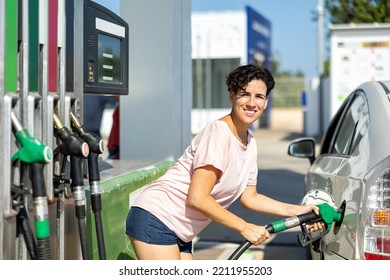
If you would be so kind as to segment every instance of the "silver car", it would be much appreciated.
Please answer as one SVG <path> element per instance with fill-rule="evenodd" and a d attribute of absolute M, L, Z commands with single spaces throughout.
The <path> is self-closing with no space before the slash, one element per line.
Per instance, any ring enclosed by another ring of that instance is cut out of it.
<path fill-rule="evenodd" d="M 342 210 L 344 214 L 341 224 L 331 226 L 328 233 L 309 246 L 312 259 L 330 259 L 334 260 L 351 259 L 381 259 L 390 260 L 390 81 L 374 81 L 364 83 L 358 87 L 349 95 L 333 118 L 323 138 L 317 156 L 316 151 L 315 139 L 308 137 L 299 138 L 289 144 L 288 154 L 297 157 L 309 158 L 311 165 L 305 177 L 305 193 L 315 190 L 321 190 L 331 196 L 335 207 Z"/>

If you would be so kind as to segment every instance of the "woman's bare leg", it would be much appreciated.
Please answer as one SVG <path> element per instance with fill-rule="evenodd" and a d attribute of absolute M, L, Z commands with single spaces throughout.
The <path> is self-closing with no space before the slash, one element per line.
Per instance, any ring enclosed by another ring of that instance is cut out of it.
<path fill-rule="evenodd" d="M 192 254 L 186 253 L 180 253 L 178 245 L 160 245 L 150 244 L 131 238 L 130 239 L 132 245 L 139 260 L 193 260 Z"/>
<path fill-rule="evenodd" d="M 180 253 L 181 259 L 182 260 L 192 260 L 194 259 L 192 254 L 190 253 L 186 253 L 182 252 Z"/>

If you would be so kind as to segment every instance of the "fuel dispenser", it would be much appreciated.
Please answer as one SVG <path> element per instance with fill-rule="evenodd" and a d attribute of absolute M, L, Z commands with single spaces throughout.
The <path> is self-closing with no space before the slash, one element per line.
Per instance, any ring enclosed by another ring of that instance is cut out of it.
<path fill-rule="evenodd" d="M 128 25 L 120 17 L 97 3 L 87 0 L 24 0 L 16 1 L 0 0 L 0 147 L 2 151 L 0 159 L 0 241 L 0 259 L 91 259 L 91 237 L 88 232 L 87 207 L 90 202 L 93 210 L 100 259 L 105 259 L 104 229 L 101 214 L 104 209 L 101 198 L 99 158 L 104 148 L 102 140 L 84 128 L 82 119 L 83 95 L 128 95 Z M 83 171 L 88 167 L 88 173 Z"/>
<path fill-rule="evenodd" d="M 83 161 L 88 167 L 87 175 L 89 186 L 88 191 L 92 210 L 94 214 L 94 218 L 99 259 L 106 259 L 103 222 L 100 215 L 104 210 L 101 199 L 99 158 L 104 150 L 104 143 L 93 133 L 85 129 L 83 125 L 81 110 L 83 103 L 83 94 L 96 95 L 108 95 L 115 96 L 128 94 L 128 24 L 116 14 L 93 1 L 85 0 L 82 8 L 79 1 L 67 0 L 67 20 L 75 24 L 67 29 L 67 55 L 66 59 L 68 67 L 66 83 L 67 92 L 78 94 L 79 108 L 72 106 L 69 112 L 70 126 L 75 133 L 89 145 L 89 153 L 87 160 Z M 77 44 L 81 45 L 82 52 L 75 52 Z M 83 16 L 75 12 L 79 7 L 83 12 Z M 84 33 L 75 31 L 77 30 L 84 30 Z"/>

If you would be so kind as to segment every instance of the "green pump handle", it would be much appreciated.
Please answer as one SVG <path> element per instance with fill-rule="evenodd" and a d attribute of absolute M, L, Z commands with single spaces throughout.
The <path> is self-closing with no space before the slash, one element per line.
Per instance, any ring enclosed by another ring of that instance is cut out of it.
<path fill-rule="evenodd" d="M 13 111 L 11 111 L 11 117 L 13 129 L 14 134 L 21 146 L 17 152 L 13 155 L 12 160 L 19 160 L 25 163 L 38 163 L 45 164 L 49 163 L 52 159 L 52 151 L 49 147 L 45 145 L 39 140 L 30 135 L 28 131 L 21 124 L 19 120 Z"/>
<path fill-rule="evenodd" d="M 326 224 L 327 228 L 330 229 L 332 225 L 333 222 L 341 222 L 343 218 L 343 213 L 338 210 L 335 209 L 327 203 L 323 203 L 318 205 L 322 221 Z"/>
<path fill-rule="evenodd" d="M 15 136 L 21 145 L 21 148 L 13 155 L 12 160 L 16 160 L 18 159 L 23 162 L 28 163 L 37 163 L 46 164 L 50 162 L 52 158 L 52 152 L 50 148 L 42 143 L 41 141 L 31 136 L 27 130 L 28 129 L 24 129 L 24 128 L 14 133 Z"/>
<path fill-rule="evenodd" d="M 326 230 L 322 233 L 314 238 L 310 238 L 310 234 L 308 235 L 306 234 L 299 240 L 302 246 L 306 246 L 329 232 L 330 229 L 333 222 L 341 222 L 343 215 L 341 212 L 335 209 L 327 203 L 317 205 L 319 209 L 319 215 L 312 212 L 290 217 L 280 220 L 274 222 L 266 226 L 267 231 L 270 233 L 278 233 L 297 226 L 300 225 L 302 229 L 305 229 L 305 233 L 309 233 L 304 225 L 306 223 L 321 222 L 325 223 Z M 228 260 L 237 260 L 252 244 L 246 240 L 235 250 Z M 307 237 L 309 236 L 309 240 Z"/>

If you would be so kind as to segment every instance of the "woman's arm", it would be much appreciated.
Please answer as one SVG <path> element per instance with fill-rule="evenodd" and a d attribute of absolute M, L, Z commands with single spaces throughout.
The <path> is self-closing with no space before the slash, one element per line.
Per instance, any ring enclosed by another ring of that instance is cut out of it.
<path fill-rule="evenodd" d="M 210 219 L 238 232 L 247 240 L 251 242 L 252 244 L 257 245 L 269 238 L 269 234 L 263 226 L 259 226 L 249 223 L 221 206 L 210 194 L 221 173 L 221 171 L 212 166 L 208 165 L 197 169 L 194 171 L 189 189 L 187 201 L 188 205 L 198 210 Z"/>
<path fill-rule="evenodd" d="M 311 212 L 312 211 L 318 215 L 319 213 L 319 209 L 316 205 L 312 204 L 306 205 L 297 205 L 278 201 L 264 195 L 259 194 L 256 189 L 256 186 L 248 186 L 244 191 L 240 199 L 241 204 L 246 208 L 258 212 L 265 214 L 280 216 L 284 216 L 289 217 Z M 316 222 L 312 223 L 307 223 L 306 226 L 311 232 L 314 232 L 323 229 L 325 225 L 323 222 Z"/>
<path fill-rule="evenodd" d="M 244 191 L 240 199 L 241 204 L 246 208 L 254 211 L 266 214 L 280 216 L 284 216 L 288 217 L 310 212 L 313 211 L 317 214 L 319 214 L 318 207 L 312 204 L 310 205 L 298 205 L 282 202 L 258 193 L 255 186 L 248 186 Z"/>

